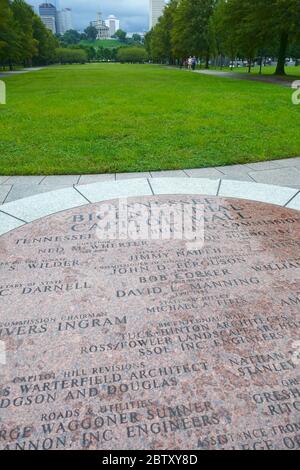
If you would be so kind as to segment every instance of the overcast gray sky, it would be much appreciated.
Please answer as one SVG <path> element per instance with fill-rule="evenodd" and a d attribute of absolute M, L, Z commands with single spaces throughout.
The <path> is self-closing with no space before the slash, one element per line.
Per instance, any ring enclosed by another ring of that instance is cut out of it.
<path fill-rule="evenodd" d="M 57 5 L 61 7 L 68 7 L 72 8 L 73 12 L 74 25 L 76 29 L 85 29 L 91 20 L 95 19 L 96 14 L 99 10 L 102 12 L 104 17 L 107 17 L 109 14 L 113 14 L 121 20 L 121 28 L 129 32 L 144 31 L 148 29 L 149 17 L 149 0 L 56 0 Z M 25 0 L 31 5 L 38 7 L 39 4 L 44 2 L 41 0 Z M 55 4 L 55 0 L 48 0 L 49 3 Z"/>

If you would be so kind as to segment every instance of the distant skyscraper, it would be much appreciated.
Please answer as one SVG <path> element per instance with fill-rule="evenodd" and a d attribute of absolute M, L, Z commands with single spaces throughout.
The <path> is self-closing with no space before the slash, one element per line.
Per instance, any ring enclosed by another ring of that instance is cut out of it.
<path fill-rule="evenodd" d="M 39 12 L 40 16 L 53 16 L 55 19 L 56 15 L 56 7 L 51 3 L 43 3 L 39 5 Z"/>
<path fill-rule="evenodd" d="M 73 25 L 72 10 L 69 8 L 65 8 L 60 11 L 57 12 L 57 22 L 56 20 L 57 28 L 57 33 L 62 35 L 67 31 L 74 29 Z"/>
<path fill-rule="evenodd" d="M 47 28 L 52 31 L 53 34 L 56 34 L 56 15 L 57 11 L 56 8 L 53 4 L 49 3 L 44 3 L 39 5 L 39 14 L 41 18 L 42 21 Z"/>
<path fill-rule="evenodd" d="M 56 34 L 57 30 L 56 29 L 56 22 L 54 17 L 50 16 L 41 16 L 41 20 L 47 29 L 48 29 L 54 34 Z"/>
<path fill-rule="evenodd" d="M 163 0 L 150 0 L 150 20 L 149 25 L 150 29 L 151 29 L 157 24 L 158 20 L 162 15 L 165 7 L 165 1 Z"/>
<path fill-rule="evenodd" d="M 73 27 L 72 10 L 69 8 L 65 8 L 60 11 L 58 11 L 55 5 L 51 3 L 44 3 L 39 5 L 39 14 L 42 21 L 48 29 L 52 31 L 53 34 L 63 34 L 67 31 L 74 28 Z"/>
<path fill-rule="evenodd" d="M 109 28 L 109 36 L 112 37 L 120 28 L 120 22 L 114 15 L 110 15 L 105 21 L 106 26 Z"/>

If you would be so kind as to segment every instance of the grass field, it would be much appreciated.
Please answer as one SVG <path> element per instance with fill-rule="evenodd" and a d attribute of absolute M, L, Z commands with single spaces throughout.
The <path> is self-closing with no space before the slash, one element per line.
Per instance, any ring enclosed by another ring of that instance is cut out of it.
<path fill-rule="evenodd" d="M 49 67 L 40 71 L 4 78 L 7 85 L 7 105 L 0 107 L 0 175 L 21 174 L 69 174 L 138 171 L 191 168 L 251 162 L 300 155 L 300 107 L 291 103 L 291 90 L 277 85 L 219 78 L 146 65 L 92 64 L 86 65 Z"/>

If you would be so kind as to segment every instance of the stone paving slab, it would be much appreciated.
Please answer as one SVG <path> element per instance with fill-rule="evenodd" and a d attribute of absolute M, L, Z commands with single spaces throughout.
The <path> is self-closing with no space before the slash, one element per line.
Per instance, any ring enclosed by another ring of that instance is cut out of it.
<path fill-rule="evenodd" d="M 0 211 L 0 235 L 2 235 L 12 230 L 22 226 L 25 223 L 13 217 Z"/>
<path fill-rule="evenodd" d="M 244 174 L 242 175 L 223 175 L 221 176 L 221 180 L 230 180 L 250 182 L 256 182 L 250 175 Z"/>
<path fill-rule="evenodd" d="M 46 176 L 40 184 L 43 185 L 66 185 L 68 184 L 69 186 L 74 185 L 78 183 L 80 178 L 80 175 L 56 175 L 52 176 Z"/>
<path fill-rule="evenodd" d="M 144 172 L 138 173 L 117 173 L 116 175 L 116 179 L 117 181 L 129 179 L 144 178 L 151 178 L 151 176 L 150 172 Z"/>
<path fill-rule="evenodd" d="M 216 168 L 221 174 L 221 179 L 227 179 L 245 181 L 247 181 L 252 182 L 256 180 L 249 174 L 250 168 L 246 165 L 228 165 L 230 166 L 226 166 L 216 167 Z"/>
<path fill-rule="evenodd" d="M 12 186 L 8 185 L 1 185 L 0 188 L 0 204 L 2 204 L 7 201 L 6 200 L 7 196 L 11 190 Z"/>
<path fill-rule="evenodd" d="M 287 205 L 288 208 L 295 209 L 300 211 L 300 191 Z"/>
<path fill-rule="evenodd" d="M 9 178 L 9 176 L 0 176 L 0 185 L 2 184 L 6 184 L 5 183 Z"/>
<path fill-rule="evenodd" d="M 202 169 L 197 169 L 185 170 L 185 172 L 189 177 L 194 178 L 210 178 L 219 179 L 222 177 L 222 173 L 215 168 L 204 168 Z"/>
<path fill-rule="evenodd" d="M 155 171 L 151 172 L 151 177 L 153 178 L 157 178 L 168 177 L 166 178 L 175 177 L 188 177 L 188 176 L 184 170 L 175 170 L 171 171 Z"/>
<path fill-rule="evenodd" d="M 231 181 L 223 180 L 220 187 L 219 196 L 231 197 L 235 198 L 246 199 L 284 206 L 299 192 L 296 189 L 263 184 L 237 181 Z"/>
<path fill-rule="evenodd" d="M 79 186 L 78 189 L 83 196 L 93 203 L 116 198 L 122 197 L 141 196 L 145 196 L 153 194 L 147 179 L 133 179 L 122 181 L 97 183 L 86 185 Z"/>
<path fill-rule="evenodd" d="M 295 157 L 293 158 L 288 158 L 284 159 L 276 160 L 276 163 L 281 167 L 287 167 L 291 166 L 300 168 L 300 159 L 299 157 Z"/>
<path fill-rule="evenodd" d="M 248 165 L 230 165 L 226 166 L 219 166 L 215 168 L 223 175 L 238 177 L 239 176 L 248 176 L 249 171 L 250 169 Z"/>
<path fill-rule="evenodd" d="M 264 170 L 271 170 L 275 169 L 282 168 L 283 164 L 278 161 L 274 160 L 276 161 L 267 161 L 252 163 L 248 163 L 244 166 L 246 166 L 251 170 L 261 171 Z"/>
<path fill-rule="evenodd" d="M 85 184 L 89 184 L 97 182 L 110 181 L 115 181 L 115 174 L 101 174 L 97 175 L 94 174 L 90 175 L 81 175 L 78 184 L 80 185 Z"/>
<path fill-rule="evenodd" d="M 207 179 L 201 178 L 195 179 L 197 178 L 153 178 L 150 182 L 154 195 L 155 194 L 161 195 L 166 194 L 193 194 L 212 195 L 216 195 L 218 190 L 219 184 L 219 180 Z"/>
<path fill-rule="evenodd" d="M 8 215 L 14 216 L 23 221 L 29 222 L 51 214 L 79 206 L 87 204 L 87 200 L 73 188 L 67 188 L 36 195 L 16 201 L 11 202 L 6 204 L 1 207 L 1 210 L 5 211 Z"/>
<path fill-rule="evenodd" d="M 294 186 L 300 188 L 300 168 L 292 167 L 285 168 L 280 168 L 272 170 L 265 170 L 261 171 L 251 172 L 249 174 L 255 181 L 265 183 L 267 180 L 269 184 L 289 186 Z"/>
<path fill-rule="evenodd" d="M 54 187 L 51 185 L 27 185 L 23 184 L 19 185 L 10 186 L 10 190 L 7 195 L 5 202 L 10 202 L 36 195 L 61 189 L 68 187 L 69 189 L 70 185 L 59 185 Z M 0 194 L 2 187 L 0 185 Z"/>
<path fill-rule="evenodd" d="M 4 185 L 11 185 L 13 186 L 5 202 L 19 199 L 51 190 L 55 190 L 76 185 L 86 185 L 92 183 L 110 181 L 110 182 L 144 178 L 150 179 L 161 178 L 203 178 L 252 182 L 253 181 L 267 184 L 272 183 L 281 186 L 289 186 L 293 188 L 300 188 L 300 178 L 298 178 L 300 169 L 300 157 L 290 158 L 272 161 L 205 168 L 170 171 L 159 171 L 136 173 L 101 174 L 81 175 L 36 176 L 0 176 L 0 188 Z M 0 204 L 4 202 L 3 195 L 0 199 Z M 1 195 L 5 192 L 2 188 Z M 32 185 L 32 189 L 28 188 Z"/>
<path fill-rule="evenodd" d="M 4 183 L 6 184 L 15 185 L 20 185 L 24 184 L 29 185 L 39 185 L 45 178 L 45 176 L 12 176 L 8 178 L 8 180 Z"/>

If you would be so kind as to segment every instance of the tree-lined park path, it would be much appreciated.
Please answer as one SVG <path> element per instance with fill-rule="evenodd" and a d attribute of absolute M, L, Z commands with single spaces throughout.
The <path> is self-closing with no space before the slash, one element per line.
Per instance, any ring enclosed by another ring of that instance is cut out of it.
<path fill-rule="evenodd" d="M 241 80 L 257 81 L 270 84 L 274 84 L 286 87 L 290 87 L 293 82 L 294 82 L 295 78 L 286 76 L 283 77 L 271 75 L 258 75 L 254 74 L 230 72 L 226 71 L 208 70 L 196 70 L 193 72 L 205 75 L 210 75 L 215 77 L 230 78 Z"/>
<path fill-rule="evenodd" d="M 39 71 L 40 70 L 45 67 L 33 67 L 29 68 L 25 68 L 20 70 L 16 70 L 1 72 L 0 70 L 0 78 L 3 78 L 8 77 L 12 75 L 16 75 L 25 74 L 31 72 Z"/>

